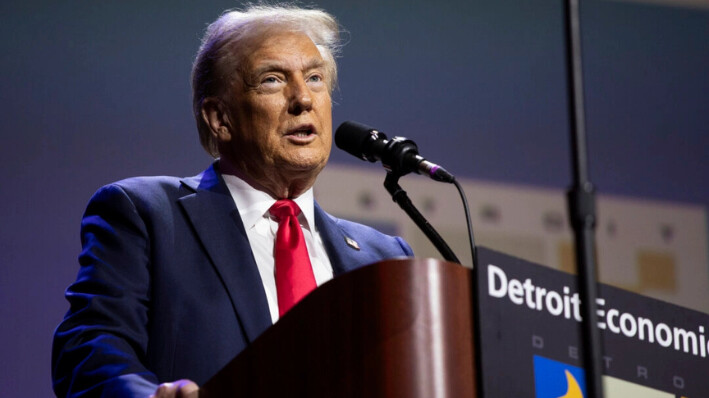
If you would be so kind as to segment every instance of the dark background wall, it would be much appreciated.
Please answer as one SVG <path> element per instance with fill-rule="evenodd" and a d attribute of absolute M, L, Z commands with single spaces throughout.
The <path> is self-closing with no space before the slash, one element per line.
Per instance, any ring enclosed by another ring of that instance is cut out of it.
<path fill-rule="evenodd" d="M 156 174 L 195 175 L 211 161 L 201 150 L 190 112 L 189 70 L 204 27 L 224 9 L 237 5 L 230 1 L 193 2 L 187 1 L 56 2 L 33 0 L 0 4 L 0 120 L 2 173 L 0 223 L 0 393 L 4 396 L 50 396 L 50 351 L 52 331 L 67 308 L 62 291 L 76 277 L 79 221 L 88 197 L 101 185 L 127 176 Z M 334 123 L 352 119 L 374 125 L 391 135 L 405 135 L 417 141 L 424 155 L 459 175 L 472 178 L 562 188 L 569 184 L 567 131 L 561 2 L 548 0 L 446 1 L 361 1 L 347 3 L 329 0 L 317 4 L 337 16 L 350 33 L 340 64 L 340 90 L 335 94 Z M 582 2 L 588 125 L 593 178 L 602 193 L 709 205 L 709 82 L 709 10 L 677 8 L 598 0 Z M 366 166 L 335 149 L 331 161 Z"/>

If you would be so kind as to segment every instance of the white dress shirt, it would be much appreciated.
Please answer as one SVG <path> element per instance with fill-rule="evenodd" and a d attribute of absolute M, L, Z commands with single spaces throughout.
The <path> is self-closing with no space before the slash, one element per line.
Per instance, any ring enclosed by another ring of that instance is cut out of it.
<path fill-rule="evenodd" d="M 272 322 L 275 323 L 279 318 L 278 304 L 274 270 L 274 246 L 279 223 L 270 216 L 269 209 L 277 201 L 267 193 L 256 189 L 236 176 L 223 174 L 224 179 L 239 212 L 243 224 L 254 256 L 267 298 Z M 294 200 L 301 209 L 298 219 L 302 228 L 315 279 L 318 286 L 333 278 L 333 270 L 320 235 L 315 227 L 313 191 L 312 187 Z"/>

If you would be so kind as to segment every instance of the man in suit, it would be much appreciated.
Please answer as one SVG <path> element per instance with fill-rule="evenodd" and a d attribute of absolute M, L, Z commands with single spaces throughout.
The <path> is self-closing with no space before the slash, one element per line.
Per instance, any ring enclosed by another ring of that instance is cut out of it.
<path fill-rule="evenodd" d="M 336 83 L 335 53 L 339 44 L 339 27 L 331 16 L 321 11 L 281 7 L 251 7 L 243 11 L 229 11 L 209 26 L 193 67 L 193 104 L 202 146 L 218 159 L 204 172 L 193 178 L 157 177 L 131 178 L 103 187 L 92 197 L 82 220 L 82 248 L 78 278 L 66 291 L 71 308 L 56 331 L 53 349 L 53 380 L 57 396 L 196 396 L 199 387 L 274 322 L 294 303 L 283 298 L 283 279 L 274 251 L 285 223 L 275 209 L 284 203 L 295 211 L 297 234 L 303 235 L 307 266 L 298 272 L 306 272 L 313 287 L 349 270 L 388 258 L 413 255 L 411 249 L 401 238 L 386 236 L 370 228 L 327 215 L 313 200 L 312 186 L 329 157 L 332 139 L 331 92 Z"/>

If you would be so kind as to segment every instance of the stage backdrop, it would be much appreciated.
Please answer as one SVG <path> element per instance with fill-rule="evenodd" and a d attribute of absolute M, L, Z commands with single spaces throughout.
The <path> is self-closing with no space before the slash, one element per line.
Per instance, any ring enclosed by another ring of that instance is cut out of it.
<path fill-rule="evenodd" d="M 199 147 L 191 114 L 189 72 L 204 27 L 224 9 L 239 5 L 231 1 L 99 1 L 95 2 L 30 0 L 4 3 L 0 7 L 0 120 L 2 172 L 0 227 L 0 395 L 16 397 L 45 397 L 50 395 L 50 351 L 52 331 L 67 309 L 62 291 L 76 276 L 79 222 L 87 199 L 100 185 L 133 175 L 194 175 L 211 163 Z M 422 154 L 465 179 L 471 199 L 480 194 L 474 184 L 510 186 L 496 208 L 497 198 L 474 210 L 488 221 L 515 222 L 515 214 L 538 214 L 526 199 L 540 190 L 555 197 L 547 222 L 553 228 L 565 228 L 560 194 L 570 181 L 561 1 L 537 0 L 457 1 L 326 1 L 316 3 L 336 15 L 348 31 L 340 69 L 340 85 L 334 96 L 334 123 L 352 119 L 376 126 L 390 135 L 408 136 L 419 144 Z M 693 259 L 698 287 L 707 285 L 705 206 L 709 205 L 709 188 L 705 175 L 709 165 L 709 13 L 706 9 L 591 0 L 583 2 L 582 18 L 591 174 L 603 196 L 601 210 L 642 200 L 649 205 L 628 215 L 661 209 L 643 236 L 623 227 L 637 221 L 616 220 L 616 234 L 651 252 L 647 259 L 619 264 L 614 284 L 642 290 L 635 264 L 649 264 L 663 270 L 675 265 L 674 285 L 659 282 L 659 289 L 681 289 L 683 259 L 662 247 L 685 240 L 661 240 L 696 227 L 705 232 L 688 237 L 701 255 Z M 331 161 L 347 168 L 370 167 L 366 172 L 381 172 L 335 149 Z M 431 200 L 427 211 L 460 206 L 453 195 L 449 201 Z M 514 234 L 492 235 L 489 229 L 481 235 L 508 245 Z M 527 244 L 525 254 L 547 256 L 538 246 Z M 567 252 L 546 257 L 562 268 Z M 321 187 L 323 202 L 340 194 Z M 420 239 L 413 238 L 417 252 L 429 253 Z M 416 187 L 421 180 L 407 179 L 406 184 Z M 680 209 L 663 218 L 665 209 Z M 693 223 L 682 224 L 688 213 Z"/>

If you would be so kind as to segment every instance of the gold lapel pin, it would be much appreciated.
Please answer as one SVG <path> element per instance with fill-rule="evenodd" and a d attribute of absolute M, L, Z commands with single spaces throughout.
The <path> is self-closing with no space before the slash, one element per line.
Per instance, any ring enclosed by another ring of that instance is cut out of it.
<path fill-rule="evenodd" d="M 359 251 L 360 249 L 360 248 L 357 242 L 354 240 L 348 237 L 345 237 L 346 244 L 353 248 Z"/>

